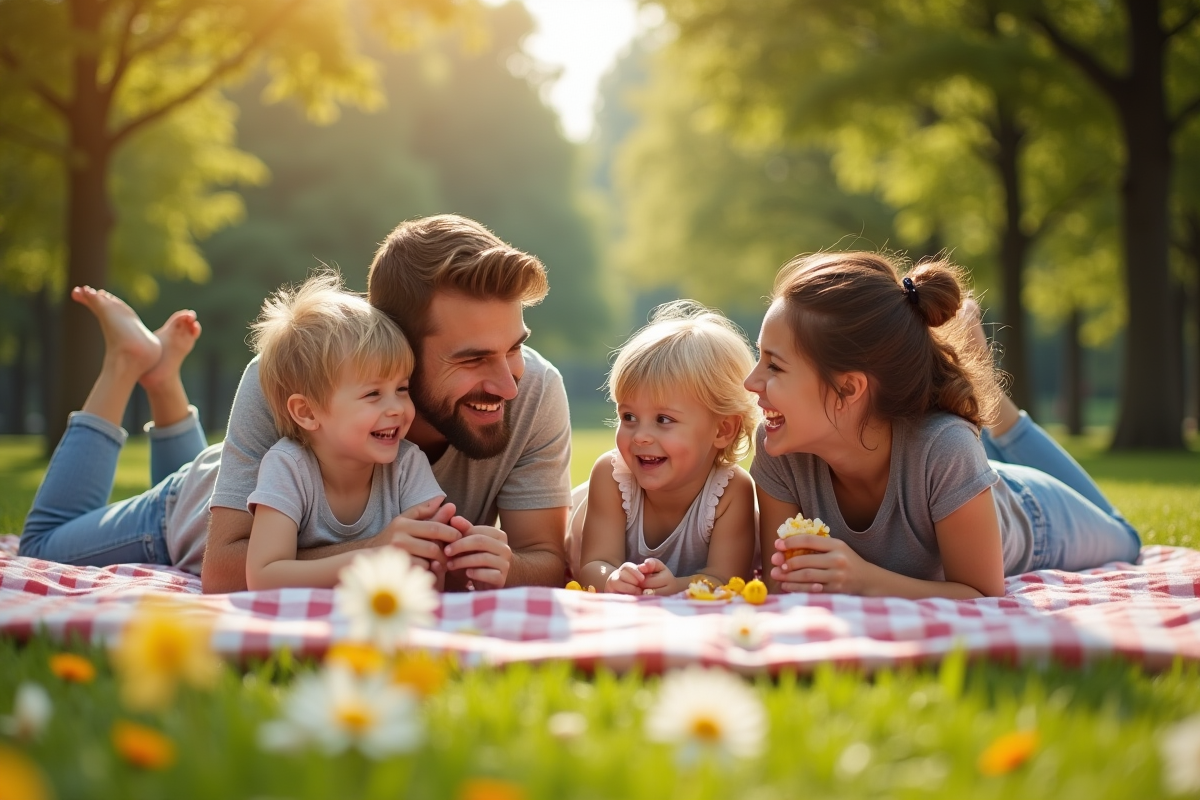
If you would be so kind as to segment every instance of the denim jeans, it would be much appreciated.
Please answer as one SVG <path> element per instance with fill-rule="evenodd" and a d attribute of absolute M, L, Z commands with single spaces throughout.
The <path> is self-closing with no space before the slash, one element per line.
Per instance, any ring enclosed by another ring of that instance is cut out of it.
<path fill-rule="evenodd" d="M 1032 569 L 1058 569 L 1074 571 L 1096 567 L 1112 561 L 1135 562 L 1142 543 L 1137 532 L 1110 503 L 1080 465 L 1022 410 L 1018 424 L 997 438 L 985 430 L 982 436 L 985 451 L 1000 476 L 1020 499 L 1032 522 L 1034 551 Z"/>
<path fill-rule="evenodd" d="M 87 412 L 72 413 L 65 432 L 56 449 L 26 519 L 19 545 L 19 554 L 74 565 L 105 566 L 124 562 L 170 564 L 164 533 L 167 503 L 177 494 L 183 477 L 178 468 L 191 462 L 207 443 L 194 406 L 188 418 L 164 428 L 147 427 L 150 438 L 152 488 L 136 496 L 109 505 L 119 453 L 128 435 L 124 429 Z"/>

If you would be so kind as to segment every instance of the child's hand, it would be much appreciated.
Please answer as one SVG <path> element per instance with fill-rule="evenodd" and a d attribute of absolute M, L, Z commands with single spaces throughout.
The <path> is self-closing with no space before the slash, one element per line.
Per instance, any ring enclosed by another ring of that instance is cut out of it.
<path fill-rule="evenodd" d="M 771 555 L 771 576 L 784 592 L 840 593 L 862 595 L 867 593 L 871 584 L 871 575 L 878 568 L 863 559 L 844 541 L 834 538 L 802 534 L 775 541 L 776 552 Z M 817 552 L 786 559 L 783 551 L 791 549 L 809 549 Z"/>
<path fill-rule="evenodd" d="M 674 594 L 675 577 L 663 562 L 654 558 L 648 558 L 639 567 L 639 571 L 645 576 L 641 585 L 644 594 Z"/>
<path fill-rule="evenodd" d="M 456 510 L 453 503 L 441 503 L 441 498 L 434 498 L 403 511 L 400 515 L 393 519 L 377 538 L 381 544 L 397 547 L 407 552 L 416 564 L 430 570 L 435 562 L 441 567 L 440 573 L 433 572 L 440 582 L 444 582 L 447 560 L 442 548 L 444 544 L 456 541 L 462 534 L 450 524 Z"/>
<path fill-rule="evenodd" d="M 643 586 L 644 576 L 639 567 L 631 562 L 626 562 L 608 575 L 605 585 L 605 592 L 637 595 L 641 595 Z"/>

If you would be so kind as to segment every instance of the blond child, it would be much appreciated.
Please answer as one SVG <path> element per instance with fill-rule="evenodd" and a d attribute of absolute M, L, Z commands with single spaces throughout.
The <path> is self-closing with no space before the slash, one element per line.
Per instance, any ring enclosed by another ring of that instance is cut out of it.
<path fill-rule="evenodd" d="M 246 563 L 247 584 L 250 590 L 292 586 L 330 587 L 336 584 L 339 571 L 356 555 L 353 551 L 313 560 L 298 559 L 299 550 L 375 536 L 397 515 L 426 519 L 441 507 L 444 496 L 422 451 L 404 438 L 415 415 L 408 384 L 414 361 L 412 350 L 397 325 L 363 298 L 344 289 L 337 275 L 316 275 L 294 291 L 283 289 L 267 300 L 253 330 L 254 347 L 260 355 L 259 379 L 281 438 L 265 455 L 260 465 L 257 485 L 246 504 L 254 517 Z M 444 578 L 444 564 L 430 564 L 437 577 Z"/>
<path fill-rule="evenodd" d="M 616 448 L 600 457 L 592 469 L 586 502 L 575 514 L 582 518 L 580 563 L 575 570 L 582 584 L 612 593 L 669 595 L 685 590 L 690 582 L 702 576 L 723 583 L 734 576 L 750 577 L 755 548 L 753 481 L 736 463 L 747 453 L 757 418 L 753 397 L 741 384 L 754 363 L 749 346 L 735 326 L 721 315 L 690 301 L 679 301 L 656 308 L 650 323 L 635 334 L 619 351 L 606 384 L 617 411 Z"/>

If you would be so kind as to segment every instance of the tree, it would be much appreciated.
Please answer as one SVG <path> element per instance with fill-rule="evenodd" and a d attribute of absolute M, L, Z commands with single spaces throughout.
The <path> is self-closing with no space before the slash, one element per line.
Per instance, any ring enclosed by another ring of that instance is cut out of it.
<path fill-rule="evenodd" d="M 345 0 L 262 0 L 246 3 L 229 0 L 7 0 L 0 5 L 0 137 L 53 158 L 63 180 L 61 235 L 46 237 L 47 251 L 43 266 L 54 266 L 53 244 L 59 241 L 68 284 L 109 285 L 115 230 L 136 236 L 119 213 L 122 187 L 114 185 L 114 165 L 125 150 L 174 115 L 221 103 L 217 91 L 262 65 L 271 78 L 266 91 L 271 99 L 295 98 L 315 120 L 332 120 L 340 104 L 377 105 L 380 100 L 375 65 L 358 51 Z M 84 308 L 65 304 L 58 408 L 51 410 L 50 439 L 55 442 L 66 420 L 62 409 L 80 406 L 100 360 L 101 343 Z M 454 20 L 464 4 L 453 0 L 372 0 L 365 6 L 370 26 L 394 42 L 412 38 L 421 27 Z M 185 235 L 206 233 L 204 222 L 177 216 L 164 197 L 156 196 L 165 227 L 183 227 Z M 198 171 L 203 184 L 221 180 L 221 169 Z M 140 175 L 124 189 L 136 193 L 151 185 Z M 220 125 L 230 120 L 201 115 L 199 122 Z"/>
<path fill-rule="evenodd" d="M 1200 96 L 1195 79 L 1200 72 L 1200 4 L 1178 0 L 1124 0 L 1106 5 L 1085 0 L 1039 0 L 1021 4 L 1023 13 L 1063 60 L 1077 67 L 1112 108 L 1119 121 L 1125 155 L 1121 190 L 1121 225 L 1128 310 L 1128 331 L 1123 365 L 1121 409 L 1112 447 L 1182 449 L 1183 398 L 1180 351 L 1180 321 L 1167 310 L 1173 307 L 1169 252 L 1171 237 L 1170 199 L 1173 170 L 1180 133 L 1200 110 Z"/>

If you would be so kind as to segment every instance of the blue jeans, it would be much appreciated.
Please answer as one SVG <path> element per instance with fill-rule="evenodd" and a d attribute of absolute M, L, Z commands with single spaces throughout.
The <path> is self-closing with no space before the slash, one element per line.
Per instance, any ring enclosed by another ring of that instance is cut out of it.
<path fill-rule="evenodd" d="M 1099 488 L 1078 463 L 1022 410 L 1019 422 L 1002 436 L 994 437 L 985 429 L 982 439 L 987 455 L 1000 476 L 1020 499 L 1032 523 L 1034 551 L 1032 569 L 1058 569 L 1074 571 L 1096 567 L 1112 561 L 1134 562 L 1140 553 L 1141 540 L 1137 532 L 1102 494 Z"/>
<path fill-rule="evenodd" d="M 119 453 L 128 435 L 124 429 L 85 411 L 72 413 L 65 432 L 54 453 L 26 520 L 19 544 L 19 555 L 76 565 L 103 566 L 120 563 L 170 564 L 164 533 L 167 502 L 177 494 L 184 475 L 178 469 L 191 461 L 208 445 L 194 406 L 188 418 L 164 428 L 149 427 L 152 488 L 136 496 L 109 505 Z"/>

